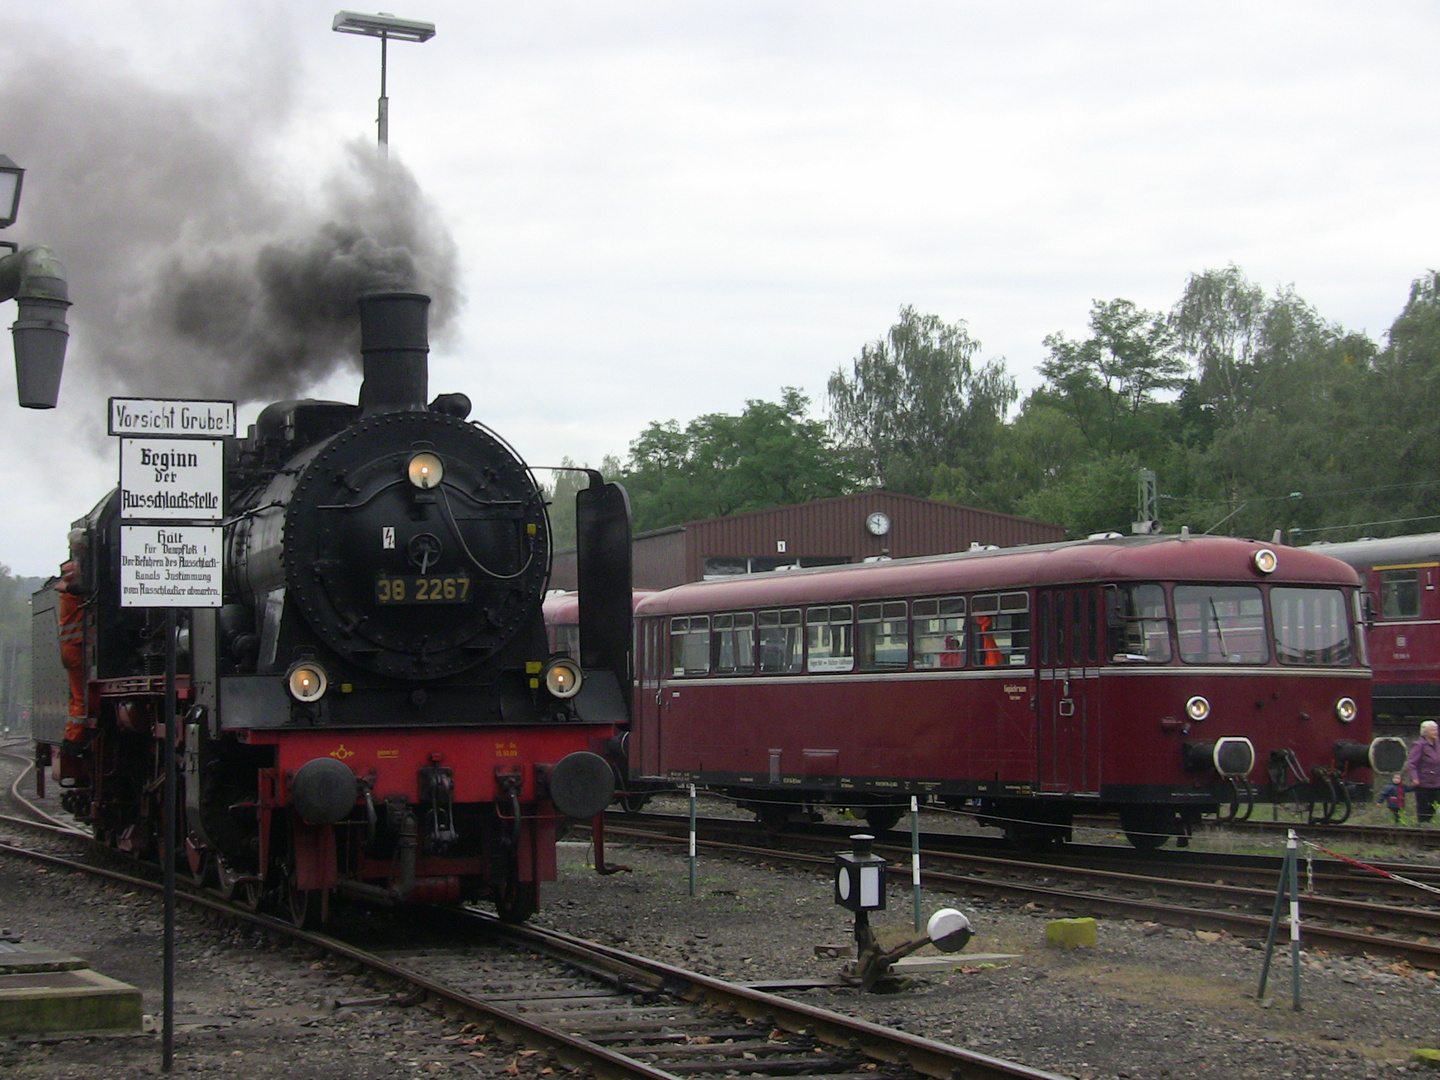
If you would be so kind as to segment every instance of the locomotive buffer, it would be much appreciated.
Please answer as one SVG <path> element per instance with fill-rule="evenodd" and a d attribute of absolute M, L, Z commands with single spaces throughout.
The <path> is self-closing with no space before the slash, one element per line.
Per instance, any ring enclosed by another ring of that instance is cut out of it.
<path fill-rule="evenodd" d="M 176 609 L 222 606 L 223 439 L 236 435 L 235 402 L 113 398 L 109 402 L 109 435 L 120 437 L 120 607 L 165 609 L 164 791 L 161 857 L 164 874 L 164 905 L 162 1071 L 170 1072 L 173 1061 L 175 867 L 176 859 Z"/>

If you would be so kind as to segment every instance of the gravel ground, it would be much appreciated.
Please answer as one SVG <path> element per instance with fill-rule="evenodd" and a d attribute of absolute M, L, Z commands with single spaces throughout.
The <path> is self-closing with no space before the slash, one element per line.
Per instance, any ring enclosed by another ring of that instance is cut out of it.
<path fill-rule="evenodd" d="M 1440 1046 L 1440 978 L 1388 960 L 1301 953 L 1301 1011 L 1293 1011 L 1288 940 L 1274 955 L 1264 1003 L 1256 998 L 1263 962 L 1263 943 L 1124 920 L 1100 919 L 1095 947 L 1061 951 L 1043 944 L 1048 920 L 1086 914 L 939 895 L 922 894 L 922 912 L 955 905 L 971 918 L 977 933 L 952 971 L 915 975 L 899 993 L 876 995 L 852 989 L 804 991 L 801 1000 L 1046 1070 L 1083 1078 L 1339 1078 L 1381 1076 L 1409 1069 L 1416 1048 Z M 578 934 L 736 981 L 814 977 L 837 973 L 840 961 L 816 957 L 817 947 L 851 943 L 851 916 L 833 903 L 828 876 L 703 859 L 698 863 L 696 896 L 688 896 L 688 868 L 683 855 L 615 850 L 608 859 L 633 866 L 633 872 L 589 881 L 568 874 L 551 892 L 543 921 Z M 911 894 L 891 884 L 888 911 L 872 916 L 872 926 L 902 941 L 912 925 Z"/>
<path fill-rule="evenodd" d="M 1288 954 L 1278 952 L 1266 1003 L 1255 1000 L 1263 954 L 1255 943 L 1120 920 L 1100 920 L 1096 947 L 1064 951 L 1043 945 L 1047 919 L 1078 914 L 926 894 L 922 910 L 957 905 L 971 917 L 977 934 L 954 969 L 912 975 L 899 993 L 869 994 L 848 987 L 803 991 L 801 1000 L 1070 1076 L 1090 1078 L 1372 1077 L 1407 1071 L 1415 1048 L 1440 1045 L 1440 980 L 1399 963 L 1305 953 L 1301 1012 L 1291 1010 Z M 544 1057 L 515 1051 L 425 1010 L 342 1005 L 382 993 L 335 962 L 286 948 L 181 911 L 174 1074 L 231 1080 L 550 1076 Z M 738 865 L 702 857 L 691 897 L 686 858 L 672 852 L 610 845 L 608 857 L 631 871 L 598 877 L 588 867 L 588 844 L 563 844 L 561 880 L 548 887 L 536 922 L 736 981 L 823 978 L 837 974 L 842 961 L 817 955 L 817 948 L 851 945 L 851 917 L 831 901 L 829 877 L 758 864 Z M 0 922 L 32 945 L 73 951 L 98 971 L 142 988 L 147 1014 L 161 1013 L 159 900 L 0 857 Z M 0 1075 L 20 1080 L 86 1080 L 159 1074 L 159 1036 L 0 1038 Z M 889 910 L 873 917 L 877 931 L 899 938 L 909 930 L 911 895 L 891 885 Z"/>

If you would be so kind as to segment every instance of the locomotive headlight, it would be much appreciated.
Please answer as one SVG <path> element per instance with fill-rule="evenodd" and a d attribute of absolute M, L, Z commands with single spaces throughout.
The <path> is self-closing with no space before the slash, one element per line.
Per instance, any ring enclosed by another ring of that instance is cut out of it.
<path fill-rule="evenodd" d="M 436 454 L 428 452 L 420 452 L 411 457 L 408 464 L 407 475 L 409 482 L 418 489 L 425 490 L 438 486 L 443 478 L 444 468 L 442 461 Z"/>
<path fill-rule="evenodd" d="M 1335 715 L 1342 723 L 1349 724 L 1355 719 L 1358 713 L 1358 707 L 1355 701 L 1349 697 L 1343 697 L 1337 701 L 1335 708 Z"/>
<path fill-rule="evenodd" d="M 1255 552 L 1253 559 L 1253 565 L 1258 572 L 1268 576 L 1276 570 L 1278 563 L 1278 557 L 1272 549 L 1263 548 Z"/>
<path fill-rule="evenodd" d="M 287 675 L 287 684 L 289 692 L 294 699 L 304 704 L 315 701 L 325 694 L 328 685 L 328 679 L 323 669 L 316 663 L 309 661 L 302 661 L 292 666 Z"/>
<path fill-rule="evenodd" d="M 544 681 L 547 689 L 555 698 L 566 699 L 571 698 L 578 694 L 583 682 L 583 675 L 580 666 L 567 657 L 560 657 L 549 661 L 544 670 Z"/>
<path fill-rule="evenodd" d="M 1186 702 L 1185 711 L 1191 721 L 1198 722 L 1205 720 L 1210 715 L 1211 705 L 1205 697 L 1197 695 L 1192 697 Z"/>

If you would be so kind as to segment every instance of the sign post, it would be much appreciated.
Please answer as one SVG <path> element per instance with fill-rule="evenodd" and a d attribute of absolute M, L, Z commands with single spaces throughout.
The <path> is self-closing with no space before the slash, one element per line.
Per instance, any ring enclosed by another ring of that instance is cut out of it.
<path fill-rule="evenodd" d="M 165 609 L 165 636 L 163 761 L 164 771 L 161 853 L 164 882 L 162 1072 L 172 1071 L 174 1042 L 175 890 L 177 799 L 176 745 L 177 741 L 177 608 L 221 607 L 223 600 L 223 438 L 235 436 L 235 402 L 113 398 L 109 402 L 109 434 L 120 437 L 120 606 Z"/>

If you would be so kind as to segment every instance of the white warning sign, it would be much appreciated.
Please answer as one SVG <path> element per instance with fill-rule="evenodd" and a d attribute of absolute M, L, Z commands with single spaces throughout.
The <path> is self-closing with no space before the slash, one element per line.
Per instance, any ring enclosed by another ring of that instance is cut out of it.
<path fill-rule="evenodd" d="M 189 525 L 121 525 L 120 603 L 122 607 L 221 607 L 222 602 L 223 530 L 220 526 Z"/>

